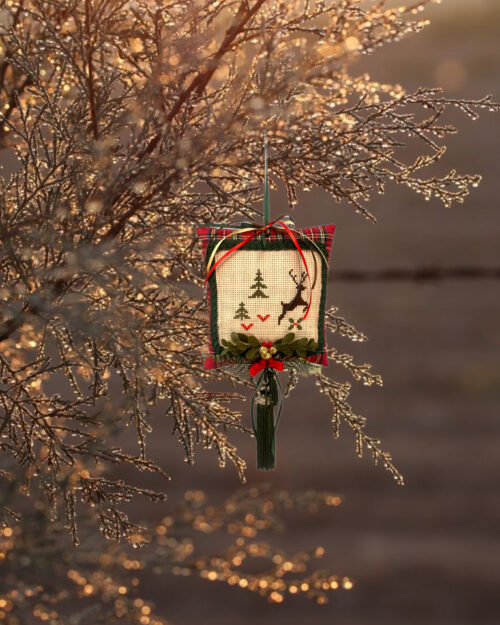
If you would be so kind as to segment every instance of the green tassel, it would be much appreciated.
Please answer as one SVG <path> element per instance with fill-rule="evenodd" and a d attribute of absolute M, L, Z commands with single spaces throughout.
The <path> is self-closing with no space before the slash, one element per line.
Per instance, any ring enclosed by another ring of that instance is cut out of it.
<path fill-rule="evenodd" d="M 256 428 L 257 450 L 257 468 L 263 470 L 270 470 L 275 468 L 274 439 L 275 434 L 274 417 L 274 405 L 270 403 L 268 404 L 257 404 L 257 421 Z"/>
<path fill-rule="evenodd" d="M 257 468 L 261 470 L 270 470 L 275 468 L 275 436 L 278 423 L 280 419 L 282 404 L 282 389 L 275 371 L 267 367 L 258 380 L 256 387 L 256 391 L 252 400 L 251 414 L 253 430 L 256 438 L 257 446 Z"/>
<path fill-rule="evenodd" d="M 275 374 L 273 370 L 268 370 L 267 381 L 268 402 L 275 407 L 277 405 L 279 397 L 278 396 L 278 388 Z"/>

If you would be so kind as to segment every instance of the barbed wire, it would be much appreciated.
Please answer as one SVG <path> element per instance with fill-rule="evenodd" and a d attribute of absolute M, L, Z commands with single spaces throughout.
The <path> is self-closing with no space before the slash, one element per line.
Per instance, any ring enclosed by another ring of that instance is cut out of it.
<path fill-rule="evenodd" d="M 413 268 L 388 268 L 377 270 L 358 270 L 354 269 L 336 270 L 330 276 L 328 280 L 338 282 L 390 282 L 401 281 L 424 282 L 435 282 L 449 280 L 500 280 L 500 267 L 475 267 L 469 266 L 447 267 L 441 267 L 424 266 Z"/>

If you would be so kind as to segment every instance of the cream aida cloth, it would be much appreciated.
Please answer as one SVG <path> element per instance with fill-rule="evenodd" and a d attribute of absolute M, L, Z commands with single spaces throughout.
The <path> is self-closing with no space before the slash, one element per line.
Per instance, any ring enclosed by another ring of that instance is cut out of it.
<path fill-rule="evenodd" d="M 322 287 L 321 265 L 322 259 L 317 252 L 303 249 L 311 280 L 306 277 L 303 283 L 306 288 L 301 293 L 303 300 L 308 303 L 312 284 L 316 281 L 312 294 L 311 307 L 305 321 L 300 322 L 301 330 L 294 325 L 291 329 L 290 317 L 296 322 L 304 316 L 306 306 L 300 305 L 290 311 L 286 311 L 284 317 L 278 325 L 278 319 L 282 312 L 282 302 L 291 303 L 297 292 L 297 287 L 289 273 L 292 269 L 298 283 L 305 269 L 297 250 L 256 250 L 234 252 L 216 268 L 217 304 L 217 317 L 219 340 L 224 339 L 230 340 L 232 331 L 252 334 L 262 341 L 270 340 L 274 341 L 293 331 L 298 338 L 305 337 L 318 341 L 318 321 Z M 267 288 L 260 289 L 267 297 L 251 297 L 257 290 L 251 288 L 255 283 L 258 269 L 263 277 L 261 281 Z M 242 302 L 247 312 L 249 319 L 234 318 Z M 226 252 L 222 251 L 216 254 L 216 261 Z"/>

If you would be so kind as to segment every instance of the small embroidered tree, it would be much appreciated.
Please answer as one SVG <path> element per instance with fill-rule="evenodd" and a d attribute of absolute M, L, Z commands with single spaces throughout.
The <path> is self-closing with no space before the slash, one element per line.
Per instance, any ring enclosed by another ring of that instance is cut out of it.
<path fill-rule="evenodd" d="M 236 310 L 235 314 L 234 319 L 250 319 L 250 317 L 246 308 L 244 304 L 244 302 L 241 302 L 238 309 Z"/>
<path fill-rule="evenodd" d="M 264 283 L 261 271 L 258 268 L 256 275 L 254 283 L 251 287 L 251 289 L 255 289 L 254 293 L 248 297 L 252 298 L 268 298 L 268 294 L 267 296 L 262 289 L 267 289 L 267 287 Z"/>

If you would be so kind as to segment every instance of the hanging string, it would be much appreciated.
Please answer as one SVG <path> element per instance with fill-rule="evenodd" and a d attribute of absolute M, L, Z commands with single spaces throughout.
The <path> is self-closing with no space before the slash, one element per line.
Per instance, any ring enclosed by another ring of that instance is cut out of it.
<path fill-rule="evenodd" d="M 268 168 L 268 151 L 267 134 L 267 131 L 264 132 L 264 226 L 270 222 L 270 206 L 269 191 Z"/>

